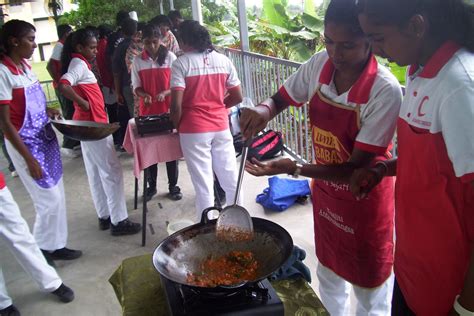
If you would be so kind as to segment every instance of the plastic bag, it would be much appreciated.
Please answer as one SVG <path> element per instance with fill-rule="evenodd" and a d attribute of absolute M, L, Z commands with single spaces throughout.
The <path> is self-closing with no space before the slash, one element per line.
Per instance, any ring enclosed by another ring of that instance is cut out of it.
<path fill-rule="evenodd" d="M 308 180 L 301 180 L 282 178 L 275 176 L 268 179 L 269 187 L 256 197 L 256 202 L 269 209 L 276 211 L 284 211 L 294 204 L 295 204 L 298 199 L 310 195 L 311 193 Z"/>

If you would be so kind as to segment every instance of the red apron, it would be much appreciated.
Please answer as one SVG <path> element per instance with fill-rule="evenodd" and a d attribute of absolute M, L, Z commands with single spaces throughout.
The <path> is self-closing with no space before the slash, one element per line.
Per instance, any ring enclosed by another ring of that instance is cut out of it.
<path fill-rule="evenodd" d="M 418 315 L 447 315 L 451 309 L 456 295 L 460 293 L 468 267 L 474 238 L 474 191 L 470 183 L 464 183 L 456 176 L 446 148 L 442 133 L 433 134 L 428 130 L 423 130 L 412 126 L 402 119 L 399 119 L 397 129 L 399 144 L 399 155 L 397 165 L 396 204 L 397 209 L 396 224 L 397 240 L 395 256 L 395 271 L 397 280 L 409 307 Z"/>
<path fill-rule="evenodd" d="M 153 97 L 153 101 L 150 105 L 145 105 L 143 98 L 140 98 L 139 109 L 139 115 L 141 116 L 162 114 L 163 113 L 169 112 L 171 101 L 171 97 L 167 96 L 164 101 L 158 101 L 154 98 L 161 92 L 170 89 L 171 68 L 152 68 L 148 69 L 140 70 L 139 74 L 143 90 L 147 93 Z"/>
<path fill-rule="evenodd" d="M 353 196 L 349 189 L 349 185 L 320 180 L 313 181 L 313 207 L 316 253 L 320 262 L 338 275 L 351 283 L 361 287 L 373 288 L 381 285 L 391 274 L 393 262 L 394 183 L 393 178 L 386 178 L 369 194 L 368 198 L 358 202 Z M 310 116 L 312 131 L 313 142 L 317 165 L 338 164 L 348 161 L 351 155 L 360 126 L 360 110 L 359 106 L 355 108 L 336 103 L 323 96 L 318 87 L 317 92 L 310 101 Z M 381 155 L 378 160 L 386 159 Z"/>

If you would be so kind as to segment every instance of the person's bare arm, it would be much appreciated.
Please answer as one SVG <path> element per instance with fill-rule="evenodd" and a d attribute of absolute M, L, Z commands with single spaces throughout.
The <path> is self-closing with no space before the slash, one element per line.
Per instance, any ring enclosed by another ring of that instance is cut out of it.
<path fill-rule="evenodd" d="M 43 176 L 42 170 L 37 160 L 33 156 L 20 137 L 16 129 L 13 125 L 10 120 L 10 116 L 9 105 L 0 105 L 0 128 L 3 132 L 5 136 L 24 159 L 26 163 L 29 170 L 30 174 L 33 178 L 37 180 L 42 178 Z"/>
<path fill-rule="evenodd" d="M 120 74 L 118 74 L 114 73 L 113 76 L 114 82 L 114 86 L 117 99 L 117 103 L 120 105 L 124 105 L 125 104 L 125 100 L 123 95 Z"/>
<path fill-rule="evenodd" d="M 474 312 L 474 243 L 471 249 L 471 257 L 469 266 L 468 271 L 466 275 L 465 281 L 458 301 L 461 306 L 470 311 Z M 471 183 L 473 190 L 474 188 L 474 180 Z M 469 211 L 474 212 L 474 208 L 473 210 Z"/>
<path fill-rule="evenodd" d="M 161 92 L 156 96 L 156 100 L 160 102 L 163 102 L 164 101 L 166 97 L 171 95 L 171 90 L 169 89 L 167 90 L 165 90 Z"/>
<path fill-rule="evenodd" d="M 179 127 L 179 123 L 181 119 L 182 111 L 182 103 L 184 92 L 183 90 L 172 90 L 171 95 L 170 117 L 176 129 L 177 128 Z"/>
<path fill-rule="evenodd" d="M 228 92 L 224 100 L 224 105 L 225 103 L 226 108 L 230 108 L 242 102 L 243 97 L 242 95 L 242 91 L 240 86 L 239 86 L 231 88 L 226 92 Z"/>
<path fill-rule="evenodd" d="M 367 166 L 371 163 L 375 156 L 375 154 L 357 149 L 354 150 L 349 161 L 339 164 L 327 165 L 305 164 L 301 170 L 301 175 L 312 178 L 323 180 L 332 181 L 340 183 L 349 183 L 352 173 L 355 169 Z M 267 163 L 262 163 L 255 160 L 254 159 L 253 164 L 247 163 L 246 170 L 250 173 L 257 176 L 283 174 L 294 174 L 297 167 L 295 162 L 289 159 L 283 159 Z"/>
<path fill-rule="evenodd" d="M 386 176 L 395 176 L 397 171 L 397 157 L 377 164 L 371 168 L 363 167 L 365 168 L 356 169 L 353 173 L 350 180 L 350 187 L 351 191 L 355 197 L 361 199 L 367 196 L 368 193 Z"/>
<path fill-rule="evenodd" d="M 89 102 L 77 94 L 71 86 L 66 84 L 60 83 L 58 88 L 61 94 L 63 94 L 65 97 L 79 105 L 79 107 L 85 111 L 89 111 L 90 107 L 89 106 Z"/>
<path fill-rule="evenodd" d="M 150 94 L 146 93 L 144 89 L 141 87 L 139 87 L 134 90 L 134 91 L 137 96 L 144 99 L 145 106 L 146 105 L 150 105 L 152 102 L 152 97 Z"/>
<path fill-rule="evenodd" d="M 258 105 L 252 108 L 245 108 L 241 109 L 240 125 L 242 133 L 244 139 L 248 139 L 255 135 L 266 127 L 269 121 L 270 121 L 277 115 L 290 105 L 278 92 L 270 98 L 262 102 Z"/>

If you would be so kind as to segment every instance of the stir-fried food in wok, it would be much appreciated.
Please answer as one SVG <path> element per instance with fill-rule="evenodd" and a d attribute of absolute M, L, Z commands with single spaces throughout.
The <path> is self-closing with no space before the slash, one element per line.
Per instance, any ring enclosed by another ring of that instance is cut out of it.
<path fill-rule="evenodd" d="M 251 280 L 255 280 L 258 264 L 252 252 L 248 251 L 233 251 L 225 255 L 217 258 L 209 257 L 201 263 L 200 271 L 197 271 L 193 273 L 188 273 L 187 280 L 188 283 L 198 286 L 207 287 L 214 287 L 220 285 L 230 285 L 237 284 L 243 281 Z"/>

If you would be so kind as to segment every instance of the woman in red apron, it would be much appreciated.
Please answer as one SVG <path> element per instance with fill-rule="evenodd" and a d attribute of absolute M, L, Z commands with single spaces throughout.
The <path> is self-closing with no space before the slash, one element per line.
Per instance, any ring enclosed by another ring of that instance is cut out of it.
<path fill-rule="evenodd" d="M 290 105 L 299 105 L 309 101 L 309 109 L 315 158 L 315 163 L 302 166 L 288 159 L 284 159 L 266 164 L 256 162 L 247 164 L 247 171 L 255 175 L 298 174 L 313 178 L 313 206 L 316 253 L 320 263 L 317 271 L 322 302 L 332 315 L 347 315 L 349 311 L 349 294 L 352 287 L 358 302 L 356 310 L 358 315 L 389 315 L 392 289 L 394 192 L 392 179 L 387 178 L 370 199 L 356 200 L 349 190 L 348 180 L 355 167 L 373 164 L 377 161 L 387 159 L 389 146 L 394 133 L 396 119 L 401 101 L 401 91 L 397 81 L 387 70 L 378 64 L 371 52 L 369 43 L 359 26 L 354 1 L 333 0 L 328 7 L 325 19 L 325 31 L 326 51 L 316 54 L 288 79 L 275 95 L 254 109 L 243 111 L 241 123 L 246 138 L 263 128 L 270 119 Z"/>
<path fill-rule="evenodd" d="M 393 315 L 474 315 L 474 86 L 474 6 L 460 0 L 367 0 L 360 2 L 361 13 L 359 19 L 364 30 L 373 40 L 375 52 L 394 61 L 403 66 L 410 65 L 406 90 L 397 125 L 398 147 L 398 158 L 377 165 L 373 168 L 355 171 L 350 187 L 357 197 L 365 196 L 385 176 L 397 175 L 396 188 L 396 232 L 397 238 L 394 268 L 396 279 L 393 301 Z"/>
<path fill-rule="evenodd" d="M 96 210 L 100 230 L 110 230 L 113 236 L 131 235 L 138 233 L 141 229 L 141 225 L 129 220 L 125 198 L 122 168 L 114 147 L 112 135 L 103 139 L 91 141 L 82 141 L 81 145 L 85 168 L 88 179 L 93 202 Z M 63 74 L 59 82 L 59 91 L 67 98 L 73 101 L 75 109 L 73 120 L 90 121 L 107 124 L 108 120 L 105 110 L 104 99 L 89 61 L 95 58 L 97 51 L 97 40 L 94 33 L 87 29 L 79 29 L 70 35 L 65 43 L 61 61 L 63 69 Z"/>
<path fill-rule="evenodd" d="M 36 211 L 36 216 L 33 233 L 37 243 L 50 263 L 54 264 L 52 260 L 70 260 L 78 258 L 82 255 L 82 251 L 66 248 L 68 231 L 67 226 L 65 194 L 64 192 L 62 166 L 57 139 L 48 118 L 60 112 L 46 107 L 46 98 L 37 78 L 25 60 L 31 57 L 36 47 L 34 26 L 25 21 L 13 20 L 6 23 L 2 28 L 0 41 L 4 50 L 0 55 L 0 127 L 4 133 L 8 152 L 22 181 L 32 200 Z"/>
<path fill-rule="evenodd" d="M 131 79 L 134 92 L 139 98 L 138 114 L 141 116 L 169 113 L 170 109 L 170 96 L 171 92 L 170 88 L 171 66 L 176 59 L 176 55 L 168 50 L 160 39 L 161 36 L 160 27 L 150 24 L 143 28 L 143 37 L 144 49 L 142 53 L 133 60 L 131 67 Z M 182 199 L 181 188 L 177 185 L 179 172 L 177 160 L 166 162 L 169 190 L 168 197 L 174 200 L 178 200 Z M 149 200 L 157 193 L 157 183 L 158 165 L 155 164 L 147 168 L 148 180 L 148 186 L 146 190 L 146 199 Z"/>

